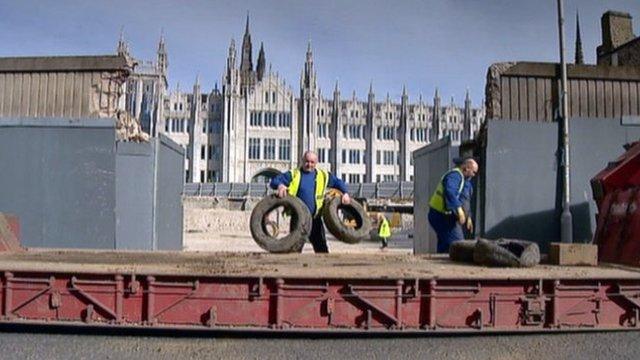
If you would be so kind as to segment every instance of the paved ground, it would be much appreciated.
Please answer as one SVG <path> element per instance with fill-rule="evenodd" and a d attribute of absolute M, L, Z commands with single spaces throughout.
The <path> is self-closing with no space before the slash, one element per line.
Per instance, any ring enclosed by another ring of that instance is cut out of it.
<path fill-rule="evenodd" d="M 508 359 L 637 359 L 640 350 L 639 333 L 635 332 L 528 335 L 415 337 L 390 338 L 386 337 L 364 338 L 282 338 L 252 336 L 248 338 L 226 337 L 220 334 L 195 337 L 171 337 L 167 335 L 145 336 L 129 334 L 122 336 L 35 333 L 31 332 L 25 333 L 5 328 L 0 335 L 1 358 L 6 360 L 43 359 L 148 359 L 152 360 L 171 359 L 305 359 L 489 359 L 495 360 Z"/>

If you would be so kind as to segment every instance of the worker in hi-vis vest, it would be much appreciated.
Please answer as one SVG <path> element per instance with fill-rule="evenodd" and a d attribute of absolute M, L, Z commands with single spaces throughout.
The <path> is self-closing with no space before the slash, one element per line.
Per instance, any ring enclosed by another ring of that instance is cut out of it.
<path fill-rule="evenodd" d="M 437 247 L 437 253 L 443 253 L 448 252 L 450 244 L 455 241 L 462 240 L 464 237 L 461 226 L 465 226 L 469 232 L 473 232 L 473 225 L 469 212 L 465 213 L 463 206 L 464 202 L 470 199 L 472 191 L 472 186 L 470 180 L 475 176 L 478 171 L 478 165 L 476 161 L 470 158 L 465 160 L 458 166 L 444 174 L 429 202 L 430 209 L 428 215 L 428 219 L 430 224 L 436 233 L 438 238 Z"/>
<path fill-rule="evenodd" d="M 383 214 L 379 214 L 378 218 L 379 226 L 378 235 L 382 240 L 381 249 L 384 250 L 388 247 L 388 239 L 391 235 L 391 233 L 389 223 L 385 216 Z"/>
<path fill-rule="evenodd" d="M 343 204 L 348 205 L 351 200 L 345 182 L 328 172 L 324 170 L 316 168 L 318 161 L 318 157 L 316 153 L 312 151 L 306 151 L 303 156 L 302 165 L 298 168 L 287 171 L 276 176 L 270 181 L 270 188 L 277 190 L 277 196 L 284 197 L 288 194 L 292 196 L 296 196 L 306 204 L 313 218 L 311 232 L 309 239 L 316 253 L 328 253 L 328 249 L 326 241 L 323 221 L 321 215 L 325 192 L 326 188 L 334 188 L 340 190 L 343 194 L 341 200 Z"/>

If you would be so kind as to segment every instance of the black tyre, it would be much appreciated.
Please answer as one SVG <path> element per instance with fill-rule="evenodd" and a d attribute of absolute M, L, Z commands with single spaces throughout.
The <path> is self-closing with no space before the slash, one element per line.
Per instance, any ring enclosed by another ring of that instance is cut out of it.
<path fill-rule="evenodd" d="M 538 245 L 532 242 L 523 240 L 503 239 L 492 241 L 483 239 L 479 239 L 474 251 L 474 262 L 481 265 L 500 267 L 529 267 L 537 265 L 540 260 L 540 255 Z"/>
<path fill-rule="evenodd" d="M 340 196 L 329 199 L 325 199 L 322 214 L 325 225 L 331 234 L 339 240 L 347 243 L 354 244 L 366 239 L 370 238 L 371 222 L 362 205 L 353 199 L 349 205 L 342 205 Z M 355 226 L 350 226 L 344 223 L 345 219 L 355 222 Z M 340 217 L 341 212 L 345 217 Z"/>
<path fill-rule="evenodd" d="M 302 201 L 295 197 L 287 196 L 281 199 L 275 195 L 270 195 L 259 202 L 253 209 L 250 219 L 250 231 L 255 242 L 263 249 L 273 253 L 279 253 L 300 252 L 311 230 L 312 223 L 312 219 L 308 209 Z M 268 228 L 270 222 L 267 218 L 268 214 L 282 206 L 291 216 L 291 224 L 289 234 L 279 238 L 273 234 Z"/>
<path fill-rule="evenodd" d="M 456 241 L 451 244 L 449 250 L 449 256 L 451 260 L 459 262 L 474 263 L 474 252 L 477 242 L 476 240 L 459 240 L 461 241 Z"/>

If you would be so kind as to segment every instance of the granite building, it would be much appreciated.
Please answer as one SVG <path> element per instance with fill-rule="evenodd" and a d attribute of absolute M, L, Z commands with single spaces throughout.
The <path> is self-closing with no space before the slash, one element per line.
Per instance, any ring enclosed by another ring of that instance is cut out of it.
<path fill-rule="evenodd" d="M 412 151 L 442 137 L 450 136 L 455 144 L 473 138 L 484 119 L 484 108 L 473 108 L 467 91 L 463 106 L 456 105 L 453 100 L 443 103 L 437 88 L 431 104 L 420 96 L 411 103 L 405 87 L 399 102 L 388 95 L 378 98 L 371 84 L 366 100 L 342 94 L 338 82 L 331 93 L 325 95 L 318 86 L 312 46 L 308 44 L 298 86 L 296 90 L 267 65 L 265 51 L 261 43 L 255 65 L 253 59 L 253 46 L 248 17 L 240 50 L 232 39 L 228 49 L 226 65 L 220 87 L 216 84 L 211 92 L 203 93 L 198 77 L 192 89 L 167 91 L 167 54 L 163 38 L 159 42 L 157 62 L 143 64 L 128 82 L 127 109 L 142 119 L 143 127 L 152 133 L 162 132 L 186 148 L 185 171 L 186 182 L 240 182 L 265 181 L 276 173 L 296 166 L 305 150 L 314 149 L 318 152 L 320 166 L 351 182 L 408 181 L 413 179 Z M 117 51 L 129 51 L 122 39 Z"/>

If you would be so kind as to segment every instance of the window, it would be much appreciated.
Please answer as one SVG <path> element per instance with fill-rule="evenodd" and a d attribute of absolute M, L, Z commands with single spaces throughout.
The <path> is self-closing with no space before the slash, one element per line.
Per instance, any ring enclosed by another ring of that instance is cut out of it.
<path fill-rule="evenodd" d="M 290 153 L 291 143 L 290 139 L 280 139 L 279 142 L 279 159 L 282 160 L 290 160 Z"/>
<path fill-rule="evenodd" d="M 208 145 L 208 159 L 212 159 L 212 145 Z"/>
<path fill-rule="evenodd" d="M 386 165 L 392 165 L 394 164 L 395 152 L 393 151 L 383 151 L 383 164 Z"/>
<path fill-rule="evenodd" d="M 208 170 L 207 173 L 207 182 L 213 182 L 213 172 L 212 170 Z"/>
<path fill-rule="evenodd" d="M 206 171 L 202 170 L 200 172 L 200 181 L 201 183 L 205 182 L 205 172 Z"/>
<path fill-rule="evenodd" d="M 190 174 L 189 170 L 185 170 L 185 182 L 190 182 L 189 175 Z"/>
<path fill-rule="evenodd" d="M 350 149 L 349 152 L 349 163 L 354 164 L 360 164 L 361 162 L 361 152 L 360 150 Z"/>
<path fill-rule="evenodd" d="M 291 117 L 290 113 L 278 113 L 278 126 L 283 127 L 290 127 L 291 123 Z"/>
<path fill-rule="evenodd" d="M 202 144 L 201 149 L 200 159 L 203 160 L 205 159 L 206 146 Z"/>
<path fill-rule="evenodd" d="M 395 177 L 394 175 L 383 175 L 383 181 L 386 182 L 393 182 Z"/>
<path fill-rule="evenodd" d="M 328 162 L 328 160 L 326 156 L 327 154 L 327 149 L 323 148 L 319 148 L 318 151 L 318 162 L 320 163 L 324 163 Z"/>
<path fill-rule="evenodd" d="M 343 125 L 343 129 L 342 130 L 343 134 L 343 138 L 347 138 L 347 125 Z"/>
<path fill-rule="evenodd" d="M 276 127 L 277 125 L 277 116 L 276 118 L 277 113 L 273 112 L 265 112 L 265 117 L 264 126 L 269 127 Z"/>
<path fill-rule="evenodd" d="M 381 164 L 381 152 L 382 151 L 378 150 L 376 152 L 376 164 L 379 165 Z"/>
<path fill-rule="evenodd" d="M 249 115 L 249 125 L 254 126 L 260 126 L 260 117 L 258 112 L 254 111 L 252 111 Z"/>
<path fill-rule="evenodd" d="M 326 138 L 327 136 L 327 124 L 325 123 L 318 123 L 318 137 L 321 138 Z"/>
<path fill-rule="evenodd" d="M 275 158 L 275 147 L 276 139 L 264 139 L 264 159 L 269 160 L 274 160 Z"/>
<path fill-rule="evenodd" d="M 349 182 L 352 183 L 359 183 L 360 181 L 360 174 L 349 174 Z"/>
<path fill-rule="evenodd" d="M 208 120 L 204 120 L 203 123 L 202 129 L 202 133 L 206 133 L 207 132 L 208 124 L 209 123 Z"/>
<path fill-rule="evenodd" d="M 249 141 L 249 159 L 260 159 L 260 139 L 258 138 L 250 138 Z"/>
<path fill-rule="evenodd" d="M 347 152 L 344 148 L 342 151 L 342 163 L 346 163 L 347 161 Z"/>
<path fill-rule="evenodd" d="M 269 91 L 265 92 L 265 103 L 267 103 L 268 105 L 269 101 L 269 92 L 267 92 Z"/>
<path fill-rule="evenodd" d="M 276 104 L 274 103 L 276 103 L 276 98 L 277 100 L 276 96 L 276 92 L 274 90 L 272 93 L 272 103 Z"/>

